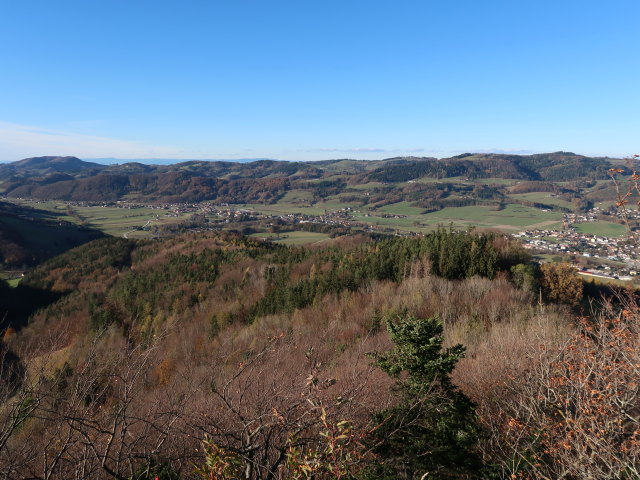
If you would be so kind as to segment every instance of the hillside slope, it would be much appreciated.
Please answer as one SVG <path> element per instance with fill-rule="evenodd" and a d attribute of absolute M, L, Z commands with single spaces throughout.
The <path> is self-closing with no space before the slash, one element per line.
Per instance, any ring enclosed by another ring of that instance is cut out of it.
<path fill-rule="evenodd" d="M 539 446 L 521 433 L 526 427 L 549 433 L 537 437 L 548 453 L 534 467 L 533 478 L 556 478 L 558 470 L 575 464 L 575 456 L 554 447 L 565 438 L 556 418 L 549 425 L 545 394 L 564 399 L 561 386 L 545 384 L 547 372 L 561 359 L 571 363 L 562 373 L 587 365 L 577 354 L 592 355 L 589 337 L 578 332 L 567 307 L 538 304 L 535 276 L 524 251 L 506 237 L 439 231 L 420 238 L 342 238 L 320 248 L 293 248 L 263 243 L 231 233 L 186 234 L 158 241 L 136 241 L 114 238 L 99 239 L 49 260 L 30 272 L 15 290 L 0 285 L 0 297 L 40 292 L 41 306 L 24 322 L 6 330 L 2 341 L 3 375 L 0 381 L 0 430 L 6 442 L 0 452 L 0 473 L 11 480 L 44 471 L 49 478 L 168 480 L 215 478 L 219 471 L 232 478 L 288 480 L 311 467 L 317 479 L 328 480 L 347 472 L 354 479 L 397 479 L 409 468 L 413 479 L 427 468 L 450 478 L 508 479 L 531 471 L 512 460 Z M 637 331 L 630 327 L 618 339 L 595 344 L 629 351 L 628 344 L 637 340 Z M 606 389 L 610 370 L 622 375 L 620 361 L 615 369 L 599 368 L 596 379 Z M 571 424 L 569 438 L 589 435 L 590 427 Z M 623 320 L 640 317 L 640 308 L 628 302 Z M 616 449 L 615 462 L 628 464 L 630 449 Z M 424 445 L 434 446 L 422 455 L 412 455 Z M 618 317 L 616 332 L 625 326 Z"/>
<path fill-rule="evenodd" d="M 344 187 L 376 182 L 393 183 L 425 178 L 465 177 L 470 178 L 498 178 L 537 181 L 569 181 L 581 178 L 605 179 L 611 164 L 609 159 L 589 157 L 563 152 L 525 156 L 489 154 L 466 154 L 444 159 L 407 157 L 368 162 L 362 161 L 342 160 L 318 162 L 286 162 L 267 160 L 246 163 L 193 161 L 172 165 L 145 165 L 132 163 L 108 166 L 86 163 L 72 157 L 59 158 L 45 157 L 23 160 L 0 167 L 1 188 L 7 196 L 80 201 L 111 201 L 125 199 L 152 202 L 192 202 L 206 200 L 228 203 L 273 203 L 293 188 L 314 188 L 313 181 L 320 180 Z"/>
<path fill-rule="evenodd" d="M 103 236 L 101 232 L 85 227 L 57 220 L 48 212 L 38 209 L 19 206 L 0 201 L 0 264 L 5 268 L 21 268 L 30 267 L 74 247 Z"/>

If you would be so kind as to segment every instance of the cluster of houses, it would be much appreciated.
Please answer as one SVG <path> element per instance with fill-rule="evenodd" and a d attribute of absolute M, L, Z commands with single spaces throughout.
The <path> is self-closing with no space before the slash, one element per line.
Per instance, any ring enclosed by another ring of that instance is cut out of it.
<path fill-rule="evenodd" d="M 583 213 L 565 213 L 563 216 L 563 226 L 567 228 L 574 224 L 584 223 L 589 222 L 593 222 L 597 221 L 599 216 L 603 214 L 603 213 L 599 207 L 595 207 Z"/>
<path fill-rule="evenodd" d="M 631 280 L 637 275 L 640 268 L 640 247 L 626 237 L 608 237 L 581 233 L 571 229 L 562 231 L 540 230 L 518 232 L 515 236 L 520 240 L 524 247 L 537 252 L 548 253 L 571 256 L 582 275 L 625 280 Z M 586 268 L 590 264 L 594 265 L 594 268 Z"/>

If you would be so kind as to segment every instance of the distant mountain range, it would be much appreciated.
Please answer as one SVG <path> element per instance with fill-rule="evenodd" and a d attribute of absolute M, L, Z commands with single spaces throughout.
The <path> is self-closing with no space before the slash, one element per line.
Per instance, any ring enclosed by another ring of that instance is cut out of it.
<path fill-rule="evenodd" d="M 39 175 L 44 175 L 54 173 L 62 173 L 75 174 L 87 170 L 104 168 L 104 165 L 81 160 L 76 157 L 70 156 L 43 156 L 41 157 L 33 157 L 24 159 L 14 162 L 0 164 L 0 174 L 3 178 L 7 175 L 15 174 L 20 176 Z"/>
<path fill-rule="evenodd" d="M 588 157 L 569 152 L 556 152 L 536 155 L 478 154 L 469 153 L 449 158 L 439 159 L 427 157 L 402 157 L 373 161 L 343 159 L 305 162 L 296 162 L 269 160 L 237 161 L 212 161 L 194 160 L 168 165 L 147 164 L 138 162 L 108 165 L 80 160 L 75 157 L 36 157 L 0 165 L 0 194 L 10 197 L 86 201 L 112 201 L 124 199 L 152 202 L 188 202 L 208 200 L 231 203 L 268 203 L 276 201 L 292 189 L 312 190 L 316 196 L 318 190 L 340 192 L 358 185 L 376 182 L 387 184 L 400 184 L 424 178 L 445 179 L 451 177 L 460 177 L 472 179 L 497 178 L 533 181 L 570 181 L 580 179 L 606 179 L 608 170 L 615 164 L 619 166 L 619 160 L 602 157 Z"/>
<path fill-rule="evenodd" d="M 153 165 L 170 165 L 180 163 L 195 161 L 206 161 L 213 162 L 218 161 L 227 162 L 246 163 L 264 160 L 274 160 L 267 158 L 251 158 L 229 159 L 182 159 L 160 158 L 133 158 L 129 159 L 110 157 L 103 158 L 88 158 L 87 161 L 105 165 L 121 164 L 128 163 L 137 163 Z"/>

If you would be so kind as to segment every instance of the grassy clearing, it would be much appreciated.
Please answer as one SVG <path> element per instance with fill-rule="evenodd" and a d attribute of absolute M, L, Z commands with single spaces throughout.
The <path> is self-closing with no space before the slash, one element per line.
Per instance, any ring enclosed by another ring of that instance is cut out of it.
<path fill-rule="evenodd" d="M 350 186 L 349 189 L 360 190 L 370 190 L 384 186 L 385 185 L 379 182 L 369 182 L 369 183 Z"/>
<path fill-rule="evenodd" d="M 164 217 L 165 211 L 156 209 L 146 208 L 137 208 L 133 209 L 110 207 L 75 207 L 74 210 L 83 220 L 86 224 L 103 232 L 109 235 L 120 236 L 128 232 L 136 227 L 151 226 L 169 223 L 175 223 L 189 217 L 188 214 L 176 217 Z"/>
<path fill-rule="evenodd" d="M 426 214 L 415 214 L 422 209 L 411 207 L 406 201 L 386 206 L 379 209 L 388 213 L 408 215 L 404 218 L 385 218 L 374 215 L 355 214 L 354 219 L 369 224 L 420 232 L 431 230 L 439 225 L 447 225 L 451 224 L 459 228 L 467 228 L 473 226 L 496 229 L 510 232 L 517 231 L 527 228 L 536 228 L 555 229 L 560 228 L 562 216 L 560 213 L 533 208 L 514 204 L 508 205 L 502 210 L 496 210 L 491 207 L 480 206 L 450 207 L 434 212 Z"/>
<path fill-rule="evenodd" d="M 11 279 L 7 280 L 8 285 L 13 288 L 17 287 L 21 281 L 23 279 L 21 278 L 13 278 L 15 279 Z"/>
<path fill-rule="evenodd" d="M 490 207 L 479 206 L 453 207 L 446 208 L 439 211 L 430 213 L 422 216 L 427 222 L 432 223 L 436 222 L 445 223 L 452 222 L 455 224 L 460 223 L 464 225 L 475 225 L 485 227 L 490 227 L 494 226 L 498 228 L 511 227 L 533 227 L 543 223 L 551 224 L 561 221 L 562 217 L 560 213 L 548 211 L 544 212 L 543 210 L 514 204 L 509 204 L 502 210 L 495 210 Z"/>
<path fill-rule="evenodd" d="M 390 214 L 403 215 L 420 215 L 424 210 L 423 208 L 411 206 L 411 202 L 404 201 L 396 203 L 383 206 L 379 210 Z"/>
<path fill-rule="evenodd" d="M 554 205 L 568 208 L 572 208 L 571 203 L 567 201 L 557 197 L 551 196 L 551 193 L 547 192 L 529 192 L 531 193 L 515 194 L 511 194 L 510 197 L 518 200 L 525 201 L 540 203 L 550 205 Z"/>
<path fill-rule="evenodd" d="M 611 237 L 620 237 L 626 235 L 626 229 L 624 225 L 602 221 L 598 221 L 596 222 L 588 222 L 575 225 L 577 231 L 587 234 Z"/>
<path fill-rule="evenodd" d="M 301 231 L 287 231 L 289 232 L 271 233 L 260 233 L 252 234 L 251 237 L 262 239 L 267 239 L 276 243 L 280 243 L 290 245 L 303 245 L 315 243 L 329 239 L 329 234 Z"/>
<path fill-rule="evenodd" d="M 424 177 L 415 180 L 416 183 L 441 183 L 464 184 L 469 185 L 469 184 L 498 185 L 512 185 L 518 183 L 520 180 L 499 178 L 485 178 L 467 179 L 467 177 L 459 176 L 454 177 L 446 177 L 442 178 Z"/>
<path fill-rule="evenodd" d="M 602 209 L 602 210 L 606 210 L 616 205 L 616 201 L 612 201 L 614 200 L 610 201 L 596 202 L 594 205 Z"/>
<path fill-rule="evenodd" d="M 454 177 L 440 178 L 426 177 L 422 177 L 417 179 L 411 181 L 411 182 L 427 184 L 425 183 L 466 183 L 463 177 Z"/>
<path fill-rule="evenodd" d="M 499 178 L 480 178 L 476 179 L 472 179 L 470 183 L 474 183 L 488 185 L 513 185 L 518 183 L 522 180 L 511 179 Z"/>
<path fill-rule="evenodd" d="M 377 216 L 366 216 L 360 213 L 353 214 L 353 218 L 358 221 L 366 224 L 384 226 L 394 228 L 402 227 L 411 231 L 420 231 L 420 228 L 411 228 L 414 227 L 420 227 L 418 216 L 403 218 L 385 218 Z"/>
<path fill-rule="evenodd" d="M 279 201 L 283 203 L 308 202 L 313 202 L 313 195 L 311 191 L 305 190 L 289 190 Z"/>

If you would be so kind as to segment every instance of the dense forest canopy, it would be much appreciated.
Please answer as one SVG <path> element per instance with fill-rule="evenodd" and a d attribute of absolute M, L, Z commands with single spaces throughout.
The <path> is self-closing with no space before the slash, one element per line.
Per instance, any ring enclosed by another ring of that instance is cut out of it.
<path fill-rule="evenodd" d="M 582 464 L 592 478 L 628 478 L 638 467 L 638 420 L 634 413 L 639 406 L 635 353 L 640 312 L 636 298 L 624 294 L 603 303 L 590 303 L 571 268 L 537 269 L 527 252 L 514 240 L 501 235 L 440 229 L 422 237 L 340 237 L 321 247 L 290 247 L 257 241 L 234 233 L 190 233 L 153 241 L 101 238 L 48 260 L 28 273 L 16 289 L 0 284 L 3 309 L 0 470 L 6 478 L 96 478 L 143 479 L 212 478 L 283 479 L 287 478 L 416 479 L 428 474 L 430 478 L 559 478 L 565 470 L 574 478 L 587 478 L 574 467 Z M 598 359 L 600 372 L 585 385 L 579 378 L 586 357 Z M 17 308 L 9 299 L 30 298 L 30 308 Z M 593 441 L 599 442 L 597 458 L 588 452 Z M 594 421 L 608 427 L 594 437 Z"/>

